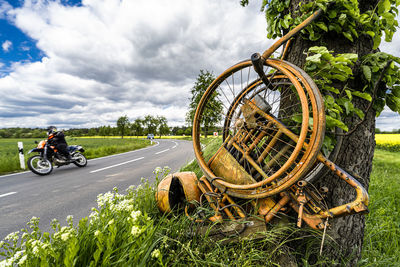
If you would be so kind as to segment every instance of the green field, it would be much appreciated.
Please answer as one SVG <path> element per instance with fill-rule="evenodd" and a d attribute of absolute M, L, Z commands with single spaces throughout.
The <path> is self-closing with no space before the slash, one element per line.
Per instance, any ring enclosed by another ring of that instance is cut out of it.
<path fill-rule="evenodd" d="M 85 155 L 88 159 L 100 157 L 124 152 L 139 149 L 147 146 L 151 144 L 149 140 L 133 138 L 123 138 L 125 139 L 117 138 L 67 138 L 68 145 L 81 145 L 85 150 Z M 24 146 L 24 150 L 25 160 L 27 160 L 30 155 L 27 154 L 30 149 L 36 147 L 34 141 L 39 139 L 0 139 L 0 174 L 3 174 L 21 171 L 20 166 L 18 153 L 17 142 L 23 142 Z"/>

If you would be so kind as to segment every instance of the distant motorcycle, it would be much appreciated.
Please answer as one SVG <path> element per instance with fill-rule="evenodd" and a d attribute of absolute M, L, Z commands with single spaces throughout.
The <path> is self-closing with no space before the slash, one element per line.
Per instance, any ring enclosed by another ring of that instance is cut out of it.
<path fill-rule="evenodd" d="M 68 146 L 68 150 L 71 155 L 71 161 L 68 161 L 67 158 L 60 154 L 54 146 L 48 144 L 47 140 L 43 140 L 38 143 L 36 148 L 29 150 L 28 154 L 35 152 L 40 153 L 29 158 L 27 163 L 30 170 L 34 173 L 38 175 L 47 175 L 51 173 L 53 169 L 53 165 L 58 167 L 72 163 L 79 167 L 84 167 L 87 165 L 87 161 L 86 157 L 82 154 L 85 150 L 79 145 Z"/>

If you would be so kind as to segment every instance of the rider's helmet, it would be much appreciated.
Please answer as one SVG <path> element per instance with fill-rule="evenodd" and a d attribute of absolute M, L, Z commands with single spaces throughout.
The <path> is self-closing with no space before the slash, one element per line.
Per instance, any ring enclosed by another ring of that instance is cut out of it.
<path fill-rule="evenodd" d="M 57 128 L 54 126 L 49 126 L 47 130 L 48 130 L 47 134 L 48 136 L 53 135 L 56 131 L 57 133 Z"/>

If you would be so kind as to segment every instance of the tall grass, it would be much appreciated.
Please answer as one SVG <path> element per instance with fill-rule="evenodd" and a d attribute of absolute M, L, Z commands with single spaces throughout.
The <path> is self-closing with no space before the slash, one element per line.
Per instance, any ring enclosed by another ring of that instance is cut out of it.
<path fill-rule="evenodd" d="M 123 139 L 119 138 L 67 138 L 68 145 L 82 145 L 85 150 L 85 156 L 89 159 L 125 152 L 142 148 L 150 145 L 150 141 L 145 139 L 127 138 Z M 25 166 L 28 159 L 32 154 L 28 155 L 29 150 L 36 147 L 34 141 L 38 139 L 27 139 L 0 139 L 0 174 L 10 173 L 12 172 L 21 171 L 17 146 L 17 142 L 23 142 L 24 146 Z"/>

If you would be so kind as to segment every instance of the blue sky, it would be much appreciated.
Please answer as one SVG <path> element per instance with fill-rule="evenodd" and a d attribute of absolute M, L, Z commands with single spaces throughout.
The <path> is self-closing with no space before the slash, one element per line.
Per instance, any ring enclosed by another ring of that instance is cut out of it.
<path fill-rule="evenodd" d="M 253 52 L 262 51 L 273 42 L 265 38 L 265 17 L 259 10 L 260 1 L 251 1 L 248 7 L 242 8 L 237 1 L 191 0 L 175 0 L 172 5 L 169 1 L 147 0 L 50 0 L 0 0 L 0 101 L 0 127 L 45 127 L 52 124 L 61 128 L 82 127 L 93 127 L 115 123 L 118 117 L 126 114 L 131 119 L 149 114 L 166 116 L 171 125 L 180 125 L 184 124 L 190 89 L 200 69 L 210 70 L 217 74 L 239 61 L 248 58 Z M 388 130 L 400 128 L 400 116 L 386 109 L 377 121 L 377 128 Z M 400 56 L 400 39 L 397 33 L 392 43 L 380 45 L 383 51 Z"/>

